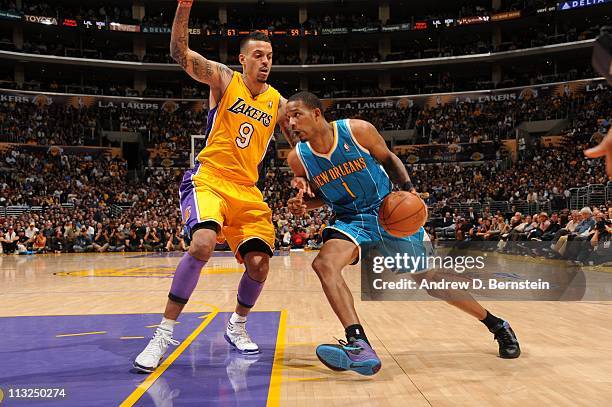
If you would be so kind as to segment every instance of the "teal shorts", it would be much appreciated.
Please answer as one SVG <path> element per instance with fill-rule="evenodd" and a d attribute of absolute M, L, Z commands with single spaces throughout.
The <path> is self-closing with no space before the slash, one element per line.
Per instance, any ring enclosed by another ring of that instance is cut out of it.
<path fill-rule="evenodd" d="M 335 232 L 339 232 L 345 236 L 357 246 L 360 248 L 360 258 L 362 246 L 367 246 L 368 250 L 374 247 L 382 256 L 395 256 L 396 253 L 405 254 L 412 257 L 426 256 L 431 254 L 431 243 L 428 236 L 422 226 L 415 234 L 405 237 L 396 237 L 385 231 L 379 222 L 377 213 L 364 213 L 362 214 L 346 215 L 336 218 L 334 222 L 328 226 L 323 231 L 323 241 L 327 241 Z M 353 263 L 356 264 L 359 259 Z"/>

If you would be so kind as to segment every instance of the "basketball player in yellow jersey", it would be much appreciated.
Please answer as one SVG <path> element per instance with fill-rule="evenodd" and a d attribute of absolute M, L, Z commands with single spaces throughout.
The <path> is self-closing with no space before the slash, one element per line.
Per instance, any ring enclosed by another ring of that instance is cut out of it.
<path fill-rule="evenodd" d="M 178 265 L 173 280 L 163 319 L 148 345 L 135 359 L 133 367 L 149 373 L 157 367 L 169 344 L 179 344 L 172 337 L 176 320 L 196 287 L 201 270 L 210 258 L 218 238 L 224 236 L 237 258 L 246 268 L 238 287 L 237 306 L 228 324 L 225 335 L 226 340 L 239 351 L 246 354 L 258 353 L 259 349 L 246 332 L 246 318 L 261 292 L 269 270 L 269 260 L 273 253 L 275 235 L 271 219 L 271 211 L 255 185 L 258 177 L 258 165 L 263 159 L 277 123 L 286 129 L 284 107 L 285 101 L 275 89 L 266 83 L 272 64 L 272 48 L 269 38 L 261 33 L 252 33 L 241 42 L 239 59 L 244 73 L 234 72 L 223 64 L 209 60 L 188 48 L 188 22 L 192 0 L 179 0 L 172 30 L 171 55 L 192 78 L 208 85 L 210 91 L 206 146 L 199 154 L 196 167 L 186 172 L 180 187 L 181 208 L 184 221 L 189 228 L 192 238 L 191 246 Z"/>

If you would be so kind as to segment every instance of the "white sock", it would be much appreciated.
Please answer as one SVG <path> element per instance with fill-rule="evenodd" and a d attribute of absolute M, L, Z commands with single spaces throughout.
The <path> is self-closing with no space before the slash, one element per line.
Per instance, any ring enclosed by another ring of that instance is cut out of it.
<path fill-rule="evenodd" d="M 163 317 L 161 322 L 159 325 L 159 327 L 171 333 L 173 333 L 174 325 L 175 327 L 176 321 L 174 320 L 168 319 L 164 317 Z"/>
<path fill-rule="evenodd" d="M 234 312 L 230 318 L 230 321 L 228 321 L 232 324 L 237 323 L 246 323 L 247 317 L 240 316 L 240 315 Z"/>

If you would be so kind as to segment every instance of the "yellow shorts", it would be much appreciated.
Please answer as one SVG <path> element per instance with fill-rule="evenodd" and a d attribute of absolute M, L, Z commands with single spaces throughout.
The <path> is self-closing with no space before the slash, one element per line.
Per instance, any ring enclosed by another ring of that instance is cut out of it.
<path fill-rule="evenodd" d="M 221 228 L 222 233 L 231 248 L 240 261 L 238 250 L 241 244 L 257 237 L 269 246 L 272 254 L 274 250 L 275 236 L 274 228 L 272 224 L 272 212 L 268 205 L 264 202 L 262 194 L 256 186 L 247 186 L 223 179 L 214 174 L 210 169 L 197 164 L 195 168 L 186 172 L 180 187 L 180 201 L 183 220 L 190 229 L 200 223 L 210 221 L 216 222 Z"/>

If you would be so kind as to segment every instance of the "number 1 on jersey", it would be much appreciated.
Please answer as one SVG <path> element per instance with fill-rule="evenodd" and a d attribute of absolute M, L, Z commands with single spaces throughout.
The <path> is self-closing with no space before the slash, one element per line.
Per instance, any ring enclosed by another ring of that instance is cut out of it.
<path fill-rule="evenodd" d="M 342 181 L 342 184 L 345 188 L 351 197 L 354 199 L 356 198 L 356 195 L 351 191 L 346 182 L 347 181 Z"/>
<path fill-rule="evenodd" d="M 254 128 L 253 125 L 247 122 L 241 124 L 239 131 L 239 135 L 236 139 L 236 143 L 240 148 L 244 149 L 249 145 L 251 138 L 254 132 Z"/>

